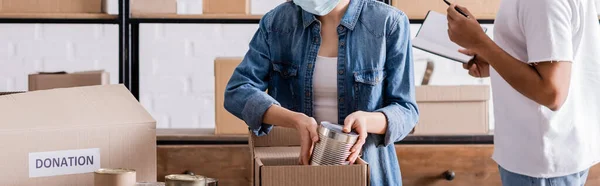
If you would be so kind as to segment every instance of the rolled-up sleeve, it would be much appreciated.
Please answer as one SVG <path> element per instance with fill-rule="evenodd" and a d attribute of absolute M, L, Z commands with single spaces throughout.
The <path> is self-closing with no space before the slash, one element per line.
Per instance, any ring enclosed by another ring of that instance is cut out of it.
<path fill-rule="evenodd" d="M 387 37 L 387 49 L 385 71 L 387 77 L 384 82 L 384 102 L 386 106 L 377 110 L 385 115 L 387 120 L 387 130 L 385 135 L 380 135 L 378 144 L 384 146 L 388 146 L 405 138 L 412 130 L 418 121 L 419 113 L 415 98 L 415 91 L 412 49 L 409 20 L 405 14 L 399 13 L 392 22 L 390 31 Z"/>
<path fill-rule="evenodd" d="M 249 49 L 240 65 L 236 68 L 231 78 L 226 87 L 224 105 L 225 109 L 245 122 L 253 133 L 258 136 L 266 135 L 273 127 L 262 122 L 263 116 L 269 107 L 273 105 L 279 105 L 278 102 L 265 92 L 268 87 L 268 81 L 269 73 L 272 67 L 270 61 L 270 55 L 268 39 L 267 25 L 271 18 L 269 13 L 261 19 L 258 30 L 255 34 L 249 45 Z"/>

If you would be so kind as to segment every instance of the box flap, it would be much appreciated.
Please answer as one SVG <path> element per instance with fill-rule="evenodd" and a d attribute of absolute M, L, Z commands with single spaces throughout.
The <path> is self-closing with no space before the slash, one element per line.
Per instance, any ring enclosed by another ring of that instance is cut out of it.
<path fill-rule="evenodd" d="M 319 185 L 338 186 L 365 186 L 369 184 L 368 166 L 363 160 L 357 160 L 357 164 L 353 165 L 335 166 L 305 166 L 297 164 L 298 159 L 293 157 L 284 158 L 282 157 L 277 157 L 273 158 L 257 158 L 254 165 L 258 166 L 257 170 L 259 174 L 254 176 L 257 177 L 261 180 L 258 182 L 260 186 L 278 186 L 282 185 L 291 186 Z"/>
<path fill-rule="evenodd" d="M 80 127 L 100 125 L 121 125 L 149 123 L 156 122 L 151 116 L 131 94 L 123 85 L 104 85 L 100 86 L 94 86 L 37 91 L 0 97 L 0 132 L 15 130 L 23 130 L 72 127 Z"/>
<path fill-rule="evenodd" d="M 466 86 L 420 86 L 416 87 L 416 98 L 417 102 L 447 102 L 470 101 L 485 101 L 489 100 L 490 96 L 490 89 L 488 85 L 470 85 Z"/>
<path fill-rule="evenodd" d="M 268 135 L 259 137 L 252 135 L 250 140 L 253 147 L 272 147 L 293 146 L 300 146 L 300 142 L 299 135 L 296 129 L 280 127 L 275 126 Z"/>
<path fill-rule="evenodd" d="M 300 153 L 300 147 L 256 147 L 254 151 L 255 153 L 255 158 L 264 158 L 289 157 L 293 157 L 298 158 Z"/>

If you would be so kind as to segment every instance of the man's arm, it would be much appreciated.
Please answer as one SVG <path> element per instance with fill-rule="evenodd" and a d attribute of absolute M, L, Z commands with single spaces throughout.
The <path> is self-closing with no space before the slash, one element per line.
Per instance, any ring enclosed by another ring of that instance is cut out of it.
<path fill-rule="evenodd" d="M 506 82 L 523 95 L 534 101 L 555 111 L 561 108 L 567 97 L 570 84 L 570 79 L 572 54 L 570 22 L 569 20 L 570 14 L 565 8 L 564 2 L 548 2 L 540 7 L 526 6 L 528 11 L 522 13 L 525 18 L 521 21 L 525 34 L 529 61 L 521 61 L 511 56 L 485 35 L 475 17 L 464 7 L 457 6 L 470 16 L 465 17 L 456 11 L 454 4 L 447 9 L 449 26 L 448 34 L 453 42 L 472 51 L 491 65 Z"/>
<path fill-rule="evenodd" d="M 500 76 L 516 90 L 533 101 L 545 106 L 554 111 L 560 109 L 567 97 L 570 84 L 571 62 L 540 62 L 533 66 L 518 60 L 507 53 L 489 39 L 486 43 L 480 47 L 471 49 L 485 60 L 497 71 Z"/>

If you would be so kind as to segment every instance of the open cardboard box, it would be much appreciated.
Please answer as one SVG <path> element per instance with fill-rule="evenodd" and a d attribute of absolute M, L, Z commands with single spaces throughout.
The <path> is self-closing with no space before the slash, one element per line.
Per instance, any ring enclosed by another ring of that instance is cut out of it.
<path fill-rule="evenodd" d="M 157 165 L 156 154 L 156 122 L 151 116 L 123 85 L 103 85 L 38 91 L 0 96 L 0 169 L 0 186 L 64 186 L 68 185 L 87 186 L 93 185 L 93 171 L 102 168 L 119 168 L 136 169 L 138 182 L 155 182 Z"/>
<path fill-rule="evenodd" d="M 254 186 L 279 186 L 283 185 L 290 186 L 304 186 L 308 185 L 315 186 L 365 186 L 369 185 L 369 168 L 367 163 L 363 159 L 358 159 L 354 165 L 334 166 L 314 166 L 298 165 L 298 159 L 300 152 L 298 133 L 293 129 L 278 127 L 274 127 L 269 135 L 261 137 L 250 135 L 250 146 L 254 162 L 253 176 L 254 180 Z"/>
<path fill-rule="evenodd" d="M 96 71 L 88 71 L 68 73 L 64 72 L 42 72 L 34 74 L 30 74 L 28 77 L 28 81 L 29 91 L 45 90 L 59 88 L 67 88 L 85 86 L 105 85 L 110 84 L 110 77 L 109 73 L 103 70 L 98 70 Z"/>

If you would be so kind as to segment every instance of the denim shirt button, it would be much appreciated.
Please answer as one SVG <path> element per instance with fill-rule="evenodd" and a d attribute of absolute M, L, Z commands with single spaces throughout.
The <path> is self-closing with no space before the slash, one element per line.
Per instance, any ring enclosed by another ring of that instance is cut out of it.
<path fill-rule="evenodd" d="M 306 97 L 308 97 L 312 94 L 308 91 L 306 91 L 305 94 Z"/>
<path fill-rule="evenodd" d="M 344 102 L 344 98 L 339 98 L 339 102 L 342 103 Z"/>
<path fill-rule="evenodd" d="M 345 46 L 345 42 L 341 41 L 343 42 L 340 42 L 340 46 L 344 47 Z"/>
<path fill-rule="evenodd" d="M 318 37 L 314 37 L 314 42 L 316 43 L 320 42 L 319 41 Z"/>
<path fill-rule="evenodd" d="M 342 26 L 338 26 L 338 33 L 340 33 L 344 32 L 345 28 Z"/>
<path fill-rule="evenodd" d="M 313 65 L 312 63 L 309 63 L 307 66 L 308 69 L 312 69 Z"/>
<path fill-rule="evenodd" d="M 344 70 L 340 70 L 337 72 L 341 75 L 345 74 L 344 73 Z"/>

